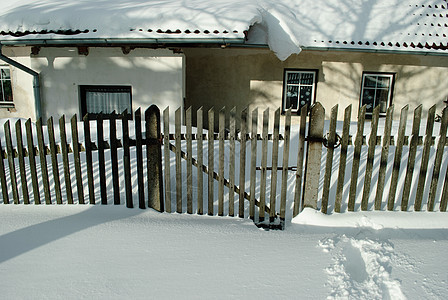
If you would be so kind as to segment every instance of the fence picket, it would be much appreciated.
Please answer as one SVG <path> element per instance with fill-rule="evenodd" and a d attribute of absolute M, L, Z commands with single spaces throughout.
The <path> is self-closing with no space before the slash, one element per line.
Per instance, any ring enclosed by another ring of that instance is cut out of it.
<path fill-rule="evenodd" d="M 170 143 L 169 136 L 169 107 L 166 107 L 163 113 L 164 123 L 164 165 L 165 187 L 165 211 L 171 214 L 171 191 L 170 170 L 170 152 L 169 147 Z"/>
<path fill-rule="evenodd" d="M 89 199 L 89 203 L 91 204 L 95 204 L 95 195 L 94 182 L 93 171 L 92 150 L 92 146 L 90 130 L 90 123 L 89 116 L 90 115 L 86 114 L 83 119 L 84 127 L 85 146 L 86 154 L 86 161 L 87 171 L 88 183 Z"/>
<path fill-rule="evenodd" d="M 343 130 L 341 144 L 341 148 L 339 162 L 339 168 L 338 175 L 336 196 L 335 203 L 335 209 L 334 207 L 335 212 L 341 212 L 342 200 L 345 176 L 347 153 L 349 141 L 350 131 L 350 123 L 352 107 L 351 105 L 346 107 L 344 114 Z"/>
<path fill-rule="evenodd" d="M 53 178 L 55 187 L 55 191 L 57 204 L 62 204 L 62 196 L 60 182 L 59 169 L 58 164 L 57 153 L 57 149 L 56 145 L 55 140 L 54 126 L 53 117 L 50 117 L 47 121 L 47 126 L 50 148 L 50 154 L 52 166 L 53 174 Z"/>
<path fill-rule="evenodd" d="M 336 127 L 338 108 L 337 104 L 332 108 L 331 113 L 330 122 L 328 136 L 328 143 L 329 147 L 327 147 L 326 162 L 323 190 L 321 208 L 322 213 L 327 214 L 328 207 L 330 186 L 333 163 L 334 146 L 331 146 L 336 144 Z"/>
<path fill-rule="evenodd" d="M 5 136 L 6 140 L 6 145 L 8 160 L 10 175 L 10 180 L 13 194 L 13 198 L 14 204 L 19 204 L 19 198 L 17 182 L 16 174 L 15 165 L 14 159 L 15 155 L 12 143 L 12 140 L 10 126 L 10 121 L 8 120 L 4 125 Z"/>
<path fill-rule="evenodd" d="M 448 123 L 448 107 L 443 110 L 442 116 L 438 143 L 436 153 L 431 183 L 430 186 L 430 190 L 428 200 L 428 211 L 434 211 L 435 201 L 437 190 L 438 183 L 442 161 L 446 140 L 447 129 Z"/>
<path fill-rule="evenodd" d="M 285 117 L 285 127 L 284 136 L 283 151 L 282 174 L 281 190 L 280 205 L 280 218 L 282 229 L 285 221 L 286 213 L 286 198 L 287 186 L 288 174 L 289 154 L 290 142 L 291 120 L 291 109 L 287 109 Z"/>
<path fill-rule="evenodd" d="M 294 199 L 293 218 L 299 214 L 301 204 L 303 208 L 303 203 L 301 203 L 302 186 L 303 169 L 304 153 L 305 138 L 306 126 L 306 118 L 308 111 L 308 105 L 306 104 L 301 108 L 300 113 L 299 139 L 298 146 L 297 169 L 296 173 L 295 188 Z"/>
<path fill-rule="evenodd" d="M 256 175 L 256 169 L 257 149 L 257 145 L 258 141 L 257 137 L 258 119 L 258 110 L 257 108 L 252 111 L 251 134 L 251 151 L 250 174 L 250 209 L 249 211 L 250 219 L 254 220 L 255 206 L 255 197 Z"/>
<path fill-rule="evenodd" d="M 36 205 L 41 203 L 39 189 L 37 174 L 36 165 L 36 153 L 33 138 L 31 123 L 31 119 L 28 119 L 25 124 L 27 140 L 28 151 L 29 157 L 29 165 L 31 176 L 32 181 L 33 193 L 34 202 Z M 0 170 L 1 172 L 1 168 L 0 166 Z"/>
<path fill-rule="evenodd" d="M 17 146 L 18 158 L 20 173 L 21 181 L 22 195 L 24 202 L 24 204 L 29 204 L 29 195 L 26 174 L 24 157 L 25 155 L 25 151 L 23 145 L 22 128 L 21 121 L 19 118 L 15 124 L 16 136 Z"/>
<path fill-rule="evenodd" d="M 192 110 L 191 105 L 186 111 L 186 131 L 187 153 L 187 213 L 192 215 L 193 211 L 193 190 L 192 169 L 192 164 L 193 166 L 192 159 Z"/>
<path fill-rule="evenodd" d="M 395 197 L 397 188 L 399 174 L 401 163 L 403 148 L 407 119 L 408 109 L 408 104 L 402 108 L 400 118 L 399 125 L 397 142 L 395 152 L 392 175 L 391 184 L 389 191 L 389 195 L 387 207 L 388 210 L 394 210 L 395 201 Z"/>
<path fill-rule="evenodd" d="M 160 112 L 159 108 L 155 105 L 151 105 L 145 112 L 146 147 L 147 157 L 147 169 L 148 201 L 148 206 L 160 212 L 164 211 L 163 193 L 162 166 L 161 135 Z"/>
<path fill-rule="evenodd" d="M 175 142 L 176 150 L 175 154 L 176 176 L 176 213 L 182 213 L 182 176 L 181 153 L 181 110 L 179 107 L 175 112 Z"/>
<path fill-rule="evenodd" d="M 208 215 L 213 215 L 214 213 L 213 200 L 214 202 L 214 181 L 213 177 L 214 169 L 214 111 L 213 106 L 208 112 L 208 165 L 208 169 L 209 173 L 208 174 Z"/>
<path fill-rule="evenodd" d="M 104 140 L 103 117 L 102 112 L 96 117 L 97 129 L 97 133 L 98 155 L 98 161 L 99 177 L 100 185 L 101 205 L 107 205 L 107 201 L 106 180 L 105 167 Z"/>
<path fill-rule="evenodd" d="M 84 198 L 84 193 L 82 179 L 81 165 L 80 156 L 80 147 L 78 134 L 77 121 L 77 115 L 75 114 L 71 119 L 72 144 L 74 156 L 75 171 L 76 177 L 77 188 L 78 198 L 78 202 L 79 204 L 83 204 L 85 203 Z"/>
<path fill-rule="evenodd" d="M 235 194 L 234 190 L 235 186 L 235 148 L 236 126 L 236 107 L 233 107 L 230 113 L 230 122 L 229 145 L 229 200 L 229 216 L 234 217 L 234 198 Z"/>
<path fill-rule="evenodd" d="M 38 143 L 39 152 L 40 164 L 42 176 L 42 180 L 44 189 L 45 201 L 46 204 L 51 204 L 51 197 L 49 185 L 48 171 L 46 157 L 46 147 L 44 143 L 43 132 L 42 124 L 42 120 L 40 117 L 36 122 L 36 128 Z"/>
<path fill-rule="evenodd" d="M 113 189 L 114 205 L 119 205 L 121 201 L 120 200 L 119 178 L 118 165 L 118 158 L 117 147 L 118 142 L 116 132 L 117 130 L 116 126 L 116 122 L 117 116 L 115 111 L 113 111 L 110 117 L 110 123 L 109 127 L 110 131 L 110 138 L 109 136 L 110 144 L 111 165 L 112 173 L 112 181 Z"/>
<path fill-rule="evenodd" d="M 71 183 L 70 176 L 70 170 L 68 154 L 68 148 L 66 131 L 65 124 L 65 117 L 63 114 L 59 120 L 59 126 L 61 143 L 61 147 L 63 163 L 64 176 L 67 201 L 68 204 L 73 204 L 73 199 Z"/>
<path fill-rule="evenodd" d="M 225 129 L 225 106 L 220 110 L 219 115 L 219 159 L 218 174 L 219 178 L 218 193 L 218 216 L 224 216 L 224 151 Z"/>
<path fill-rule="evenodd" d="M 349 193 L 348 208 L 349 211 L 354 211 L 355 207 L 356 194 L 358 181 L 360 158 L 362 148 L 363 140 L 363 134 L 365 121 L 366 105 L 363 105 L 360 110 L 358 116 L 357 133 L 355 143 L 353 158 L 350 187 Z"/>
<path fill-rule="evenodd" d="M 389 149 L 390 144 L 391 140 L 391 132 L 392 126 L 393 112 L 394 106 L 392 105 L 387 109 L 383 139 L 382 151 L 381 153 L 379 174 L 378 177 L 377 188 L 375 198 L 375 210 L 381 210 L 385 179 Z"/>
<path fill-rule="evenodd" d="M 3 204 L 9 204 L 9 199 L 7 183 L 6 176 L 4 161 L 3 149 L 2 145 L 1 140 L 0 138 L 0 181 L 2 190 Z"/>
<path fill-rule="evenodd" d="M 197 213 L 202 216 L 203 213 L 203 173 L 200 166 L 204 165 L 203 164 L 203 109 L 201 106 L 197 111 L 197 160 L 198 164 L 197 171 Z"/>
<path fill-rule="evenodd" d="M 277 109 L 274 114 L 274 127 L 273 136 L 272 159 L 271 183 L 270 200 L 270 223 L 274 222 L 276 215 L 276 202 L 277 190 L 276 192 L 277 186 L 277 177 L 279 144 L 279 139 L 280 117 L 280 109 Z"/>
<path fill-rule="evenodd" d="M 417 185 L 417 190 L 415 199 L 414 210 L 417 211 L 421 211 L 422 202 L 424 189 L 425 185 L 426 177 L 430 152 L 430 148 L 432 143 L 432 139 L 434 123 L 436 106 L 434 105 L 429 109 L 425 136 L 422 156 L 419 177 Z"/>
<path fill-rule="evenodd" d="M 244 207 L 245 185 L 245 180 L 246 158 L 246 144 L 247 124 L 248 110 L 246 107 L 241 113 L 241 117 L 240 146 L 240 161 L 239 184 L 239 214 L 238 214 L 240 218 L 244 218 Z"/>
<path fill-rule="evenodd" d="M 267 169 L 267 164 L 268 142 L 268 137 L 269 115 L 269 108 L 263 112 L 263 118 L 262 123 L 263 121 L 262 134 L 262 153 L 261 162 L 260 195 L 259 218 L 259 222 L 263 222 L 265 218 L 265 212 L 264 212 L 266 204 L 266 191 Z"/>
<path fill-rule="evenodd" d="M 361 210 L 365 212 L 368 208 L 368 205 L 370 193 L 372 173 L 374 159 L 376 147 L 379 116 L 380 105 L 378 105 L 374 108 L 373 112 L 370 133 L 367 159 L 366 166 L 364 183 L 362 199 L 361 206 Z"/>
<path fill-rule="evenodd" d="M 419 132 L 421 120 L 422 108 L 421 103 L 414 111 L 414 115 L 411 139 L 409 145 L 409 151 L 407 163 L 407 167 L 404 184 L 402 195 L 401 206 L 401 211 L 407 211 L 413 174 L 418 143 L 419 141 Z"/>
<path fill-rule="evenodd" d="M 125 190 L 126 206 L 129 208 L 133 208 L 132 181 L 131 183 L 130 158 L 130 141 L 129 132 L 128 113 L 126 109 L 122 114 L 121 119 L 122 117 L 122 128 L 123 150 L 124 176 L 125 186 Z"/>
<path fill-rule="evenodd" d="M 139 107 L 134 114 L 135 135 L 136 141 L 136 147 L 137 169 L 137 178 L 139 206 L 140 209 L 146 209 L 146 203 L 144 193 L 144 182 L 143 159 L 142 136 L 142 125 L 141 108 Z"/>

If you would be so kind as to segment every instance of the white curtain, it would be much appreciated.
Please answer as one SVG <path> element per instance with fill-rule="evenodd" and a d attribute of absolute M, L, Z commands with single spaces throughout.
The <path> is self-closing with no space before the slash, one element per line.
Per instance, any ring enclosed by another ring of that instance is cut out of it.
<path fill-rule="evenodd" d="M 86 108 L 88 113 L 103 113 L 107 114 L 111 113 L 115 110 L 116 113 L 122 113 L 126 108 L 130 114 L 131 110 L 131 103 L 130 94 L 126 92 L 106 92 L 90 91 L 86 91 Z"/>

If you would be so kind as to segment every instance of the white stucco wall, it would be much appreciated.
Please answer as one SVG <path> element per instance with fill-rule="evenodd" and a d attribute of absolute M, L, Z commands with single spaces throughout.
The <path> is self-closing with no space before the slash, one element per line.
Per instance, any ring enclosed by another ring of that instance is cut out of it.
<path fill-rule="evenodd" d="M 155 103 L 162 110 L 167 106 L 178 107 L 183 105 L 184 91 L 183 65 L 184 58 L 182 54 L 174 54 L 171 50 L 161 49 L 136 49 L 127 54 L 123 54 L 121 48 L 99 48 L 91 47 L 87 56 L 78 54 L 77 48 L 41 48 L 38 55 L 30 55 L 30 49 L 23 47 L 4 49 L 4 54 L 24 64 L 39 73 L 41 77 L 42 114 L 44 120 L 51 116 L 58 118 L 64 114 L 69 117 L 75 114 L 80 114 L 79 85 L 121 85 L 132 86 L 132 107 L 134 111 L 141 106 L 143 110 Z M 15 116 L 29 118 L 34 118 L 34 99 L 32 87 L 32 76 L 18 70 L 13 70 L 14 83 L 14 100 L 17 112 L 13 114 L 2 109 L 0 115 L 10 117 Z M 23 105 L 28 109 L 22 109 Z"/>

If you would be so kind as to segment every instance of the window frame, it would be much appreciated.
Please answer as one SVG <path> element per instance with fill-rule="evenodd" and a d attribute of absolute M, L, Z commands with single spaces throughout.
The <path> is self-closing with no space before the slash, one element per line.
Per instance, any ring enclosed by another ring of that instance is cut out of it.
<path fill-rule="evenodd" d="M 80 110 L 82 118 L 87 114 L 87 104 L 86 102 L 87 92 L 103 90 L 109 90 L 112 92 L 123 92 L 128 92 L 130 96 L 130 103 L 131 111 L 128 111 L 128 119 L 132 119 L 132 86 L 128 85 L 79 85 L 80 105 Z M 89 113 L 89 119 L 95 119 L 100 113 Z M 110 119 L 112 114 L 102 113 L 103 119 Z M 118 116 L 123 112 L 116 112 L 116 116 Z"/>
<path fill-rule="evenodd" d="M 288 88 L 287 77 L 289 73 L 311 73 L 314 75 L 313 80 L 312 89 L 312 93 L 310 106 L 315 103 L 316 99 L 316 94 L 318 79 L 318 69 L 309 69 L 289 68 L 285 68 L 283 74 L 283 81 L 282 88 L 283 86 L 282 97 L 282 113 L 286 113 L 284 112 L 289 108 L 286 108 L 287 94 Z M 301 109 L 300 103 L 297 103 L 297 109 L 291 109 L 291 112 L 295 113 L 300 114 L 300 107 Z M 300 83 L 298 86 L 301 87 Z"/>
<path fill-rule="evenodd" d="M 386 77 L 390 78 L 391 81 L 389 86 L 387 103 L 386 112 L 380 112 L 379 115 L 381 117 L 385 117 L 387 112 L 387 109 L 392 105 L 393 99 L 395 80 L 396 74 L 392 72 L 382 72 L 364 71 L 362 75 L 361 86 L 359 101 L 359 108 L 363 107 L 362 106 L 364 93 L 364 88 L 365 78 L 368 76 L 377 76 Z M 374 106 L 371 112 L 366 111 L 366 117 L 371 118 L 373 114 L 373 109 L 379 104 L 375 105 L 375 98 L 374 102 Z M 375 92 L 378 88 L 376 85 L 375 90 Z"/>
<path fill-rule="evenodd" d="M 0 73 L 0 75 L 0 86 L 2 98 L 0 100 L 0 108 L 13 108 L 15 107 L 14 102 L 14 96 L 12 80 L 12 71 L 10 66 L 8 65 L 0 65 L 0 71 L 1 72 L 2 69 L 6 69 L 9 70 L 9 78 L 7 79 L 3 79 Z M 4 98 L 4 92 L 3 83 L 4 81 L 8 81 L 10 82 L 11 90 L 11 94 L 12 100 L 10 101 L 5 101 Z"/>

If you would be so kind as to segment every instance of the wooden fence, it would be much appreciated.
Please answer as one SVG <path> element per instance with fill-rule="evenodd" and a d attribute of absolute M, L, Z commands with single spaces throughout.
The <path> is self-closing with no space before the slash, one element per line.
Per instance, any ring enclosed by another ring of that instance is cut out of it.
<path fill-rule="evenodd" d="M 411 137 L 406 136 L 408 106 L 402 108 L 396 141 L 391 135 L 393 106 L 388 109 L 383 133 L 378 134 L 379 108 L 375 109 L 372 116 L 368 144 L 364 135 L 366 107 L 359 109 L 356 135 L 352 146 L 350 131 L 351 106 L 346 108 L 342 131 L 337 129 L 337 105 L 332 109 L 328 129 L 324 136 L 325 110 L 319 102 L 308 111 L 307 107 L 302 107 L 299 126 L 293 128 L 298 132 L 291 132 L 291 112 L 286 110 L 283 126 L 280 126 L 280 110 L 263 112 L 258 133 L 259 112 L 244 110 L 238 116 L 234 107 L 228 115 L 225 109 L 218 111 L 218 127 L 214 128 L 216 112 L 212 109 L 205 114 L 201 107 L 196 113 L 197 125 L 193 128 L 191 107 L 185 111 L 184 127 L 181 121 L 182 109 L 175 111 L 174 133 L 170 128 L 169 108 L 163 112 L 163 134 L 159 109 L 152 105 L 142 116 L 140 108 L 135 112 L 131 136 L 127 113 L 108 115 L 109 132 L 104 132 L 105 116 L 97 115 L 93 124 L 88 115 L 83 119 L 82 130 L 84 142 L 79 141 L 77 115 L 70 119 L 70 143 L 67 139 L 65 116 L 59 118 L 59 135 L 55 134 L 53 119 L 49 119 L 45 128 L 39 119 L 34 126 L 30 120 L 26 121 L 24 135 L 21 120 L 16 121 L 13 134 L 9 120 L 4 124 L 5 140 L 1 140 L 0 179 L 3 203 L 10 203 L 11 194 L 14 203 L 39 204 L 43 198 L 46 204 L 57 203 L 95 204 L 98 197 L 103 205 L 111 199 L 118 205 L 123 197 L 127 207 L 133 207 L 135 197 L 140 208 L 150 207 L 159 211 L 249 217 L 262 226 L 283 226 L 286 218 L 295 216 L 305 207 L 320 208 L 324 213 L 348 210 L 393 210 L 398 200 L 403 211 L 409 210 L 411 194 L 414 210 L 434 210 L 437 202 L 441 211 L 446 211 L 448 192 L 448 175 L 442 173 L 448 121 L 447 108 L 443 113 L 436 151 L 432 167 L 428 166 L 434 141 L 433 135 L 435 107 L 429 109 L 424 140 L 419 136 L 422 110 L 421 105 L 415 109 Z M 405 161 L 406 165 L 404 184 L 399 184 L 400 169 Z M 437 188 L 444 174 L 443 191 L 437 199 Z M 393 162 L 389 159 L 390 145 L 395 149 Z M 209 129 L 204 131 L 204 116 L 208 118 Z M 351 165 L 351 176 L 346 177 L 346 169 Z M 429 194 L 427 204 L 423 200 L 428 188 Z M 291 150 L 291 134 L 294 135 L 294 148 Z M 388 186 L 387 200 L 382 199 Z M 426 184 L 431 169 L 430 185 Z M 375 178 L 373 170 L 379 165 Z M 116 137 L 121 129 L 121 138 Z M 97 126 L 92 132 L 92 124 Z M 418 174 L 414 170 L 418 164 Z"/>

